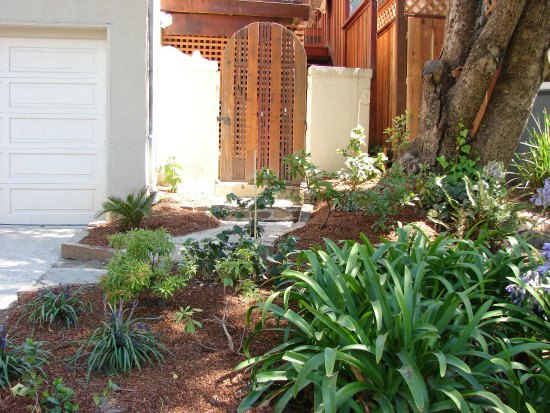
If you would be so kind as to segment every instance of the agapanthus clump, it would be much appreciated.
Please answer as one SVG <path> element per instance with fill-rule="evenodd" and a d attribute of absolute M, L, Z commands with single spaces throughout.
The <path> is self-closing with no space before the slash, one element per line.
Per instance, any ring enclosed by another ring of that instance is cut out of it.
<path fill-rule="evenodd" d="M 506 287 L 506 291 L 508 292 L 513 303 L 519 306 L 529 308 L 534 312 L 540 314 L 544 314 L 544 308 L 538 300 L 550 302 L 550 243 L 545 243 L 541 252 L 541 256 L 545 261 L 534 270 L 530 270 L 519 277 L 519 282 L 512 283 Z M 537 295 L 540 300 L 533 296 L 529 288 Z"/>
<path fill-rule="evenodd" d="M 543 187 L 536 190 L 537 194 L 531 198 L 531 202 L 538 206 L 542 206 L 542 207 L 546 208 L 550 206 L 550 178 L 549 178 L 544 181 L 544 185 Z"/>

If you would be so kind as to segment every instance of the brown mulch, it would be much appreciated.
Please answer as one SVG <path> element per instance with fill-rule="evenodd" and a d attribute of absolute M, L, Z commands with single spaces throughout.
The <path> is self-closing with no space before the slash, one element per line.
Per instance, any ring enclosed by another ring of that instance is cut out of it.
<path fill-rule="evenodd" d="M 153 230 L 163 227 L 173 236 L 181 236 L 196 232 L 218 227 L 220 224 L 219 220 L 202 212 L 183 209 L 176 203 L 164 202 L 153 206 L 153 213 L 150 217 L 144 218 L 141 228 Z M 109 237 L 124 230 L 117 221 L 112 221 L 90 229 L 88 235 L 79 242 L 88 245 L 108 247 Z"/>
<path fill-rule="evenodd" d="M 435 225 L 425 218 L 417 208 L 408 206 L 404 207 L 394 216 L 388 217 L 385 230 L 373 227 L 376 222 L 376 217 L 372 215 L 366 215 L 358 211 L 354 212 L 338 211 L 332 212 L 325 228 L 321 229 L 320 226 L 325 220 L 327 212 L 327 207 L 318 205 L 310 221 L 304 226 L 290 233 L 300 239 L 297 241 L 298 248 L 305 249 L 314 246 L 324 246 L 323 238 L 328 238 L 336 242 L 343 240 L 351 240 L 360 241 L 360 234 L 364 233 L 372 243 L 376 243 L 380 241 L 382 237 L 390 239 L 394 238 L 394 228 L 398 228 L 398 223 L 416 225 L 429 236 L 433 237 L 437 235 Z"/>
<path fill-rule="evenodd" d="M 171 352 L 161 367 L 147 366 L 126 377 L 113 377 L 113 382 L 123 389 L 109 396 L 109 406 L 130 413 L 151 413 L 164 412 L 177 413 L 234 412 L 249 389 L 249 373 L 235 372 L 235 366 L 246 358 L 242 354 L 228 352 L 228 342 L 220 324 L 208 320 L 215 316 L 222 318 L 224 311 L 224 300 L 228 303 L 229 332 L 238 348 L 245 328 L 245 314 L 253 301 L 235 294 L 229 290 L 225 293 L 221 285 L 193 281 L 191 285 L 177 292 L 174 297 L 164 304 L 144 298 L 134 313 L 135 317 L 148 317 L 147 321 Z M 70 330 L 54 326 L 50 332 L 47 326 L 37 327 L 33 333 L 22 306 L 29 297 L 21 299 L 17 306 L 9 310 L 7 324 L 11 341 L 19 344 L 28 336 L 45 343 L 45 348 L 51 351 L 52 359 L 46 369 L 49 379 L 63 377 L 64 383 L 75 390 L 81 413 L 93 413 L 97 411 L 93 402 L 93 395 L 101 393 L 108 383 L 107 375 L 92 375 L 86 388 L 86 368 L 75 369 L 66 365 L 66 359 L 75 353 L 77 346 L 73 341 L 86 339 L 101 323 L 103 311 L 101 291 L 98 287 L 88 287 L 83 295 L 92 304 L 92 309 L 79 317 L 79 328 Z M 179 306 L 204 309 L 194 317 L 204 324 L 195 336 L 182 334 L 182 326 L 172 321 Z M 29 399 L 11 397 L 8 389 L 0 391 L 0 412 L 28 413 Z M 257 355 L 271 348 L 280 338 L 270 332 L 254 341 L 252 352 Z M 256 409 L 251 412 L 271 412 L 271 409 Z"/>

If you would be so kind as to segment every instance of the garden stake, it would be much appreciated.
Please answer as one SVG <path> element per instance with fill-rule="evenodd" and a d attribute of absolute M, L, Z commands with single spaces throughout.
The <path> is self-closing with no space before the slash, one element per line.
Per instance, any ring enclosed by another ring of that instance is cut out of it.
<path fill-rule="evenodd" d="M 254 227 L 253 232 L 253 236 L 255 243 L 257 240 L 257 151 L 254 151 L 254 163 L 255 167 L 254 182 L 254 216 L 253 221 Z"/>

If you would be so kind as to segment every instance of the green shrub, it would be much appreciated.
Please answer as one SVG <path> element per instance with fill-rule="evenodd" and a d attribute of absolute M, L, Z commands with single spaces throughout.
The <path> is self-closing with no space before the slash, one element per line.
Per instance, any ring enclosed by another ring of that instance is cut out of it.
<path fill-rule="evenodd" d="M 118 233 L 112 236 L 109 243 L 111 247 L 117 250 L 124 250 L 129 257 L 144 262 L 149 262 L 154 267 L 161 265 L 161 260 L 171 255 L 175 250 L 175 246 L 168 233 L 164 228 L 155 230 L 135 229 L 125 233 Z"/>
<path fill-rule="evenodd" d="M 386 222 L 388 218 L 398 213 L 399 209 L 405 205 L 413 205 L 413 201 L 415 197 L 413 185 L 411 178 L 399 165 L 393 164 L 380 178 L 379 182 L 375 186 L 353 193 L 345 202 L 343 208 L 349 211 L 355 211 L 360 210 L 366 214 L 375 216 L 376 220 L 373 226 L 376 229 L 387 230 Z"/>
<path fill-rule="evenodd" d="M 254 262 L 256 258 L 254 251 L 248 248 L 239 248 L 232 252 L 226 259 L 218 260 L 215 265 L 215 271 L 219 275 L 224 287 L 233 287 L 235 283 L 239 283 L 246 279 L 254 278 L 256 275 Z"/>
<path fill-rule="evenodd" d="M 457 237 L 469 237 L 476 236 L 481 232 L 485 232 L 485 239 L 499 240 L 518 231 L 521 223 L 518 213 L 522 210 L 522 205 L 516 200 L 511 199 L 504 178 L 506 174 L 502 163 L 489 163 L 482 173 L 477 172 L 476 177 L 473 181 L 468 176 L 462 177 L 467 196 L 466 200 L 460 203 L 447 194 L 447 201 L 450 212 L 449 217 L 446 221 L 442 221 L 437 218 L 438 214 L 431 210 L 427 216 L 454 233 Z"/>
<path fill-rule="evenodd" d="M 117 252 L 114 257 L 110 259 L 107 268 L 107 273 L 100 277 L 99 285 L 106 294 L 108 299 L 111 304 L 116 304 L 120 299 L 124 302 L 130 301 L 146 290 L 150 287 L 153 273 L 150 264 L 131 257 L 121 252 Z"/>
<path fill-rule="evenodd" d="M 164 355 L 167 351 L 166 347 L 158 341 L 156 336 L 151 330 L 149 325 L 144 323 L 141 319 L 132 317 L 135 306 L 131 309 L 129 315 L 123 308 L 122 301 L 116 308 L 108 304 L 109 311 L 101 326 L 97 328 L 79 348 L 74 356 L 70 358 L 69 363 L 76 364 L 84 356 L 88 377 L 93 373 L 121 374 L 126 375 L 134 369 L 141 371 L 142 366 L 147 364 L 152 365 L 161 364 L 164 360 Z"/>
<path fill-rule="evenodd" d="M 49 353 L 42 349 L 42 342 L 36 342 L 28 337 L 23 344 L 16 346 L 9 342 L 7 329 L 4 324 L 0 338 L 0 387 L 9 389 L 11 380 L 21 377 L 31 371 L 38 371 L 41 375 L 45 375 L 42 366 L 48 362 Z"/>
<path fill-rule="evenodd" d="M 535 128 L 529 131 L 529 141 L 521 144 L 528 148 L 525 152 L 516 154 L 513 164 L 516 170 L 516 175 L 521 185 L 531 188 L 533 191 L 544 186 L 544 181 L 550 177 L 550 116 L 546 110 L 544 110 L 542 123 L 537 120 Z"/>
<path fill-rule="evenodd" d="M 163 170 L 163 175 L 164 183 L 170 187 L 170 192 L 177 192 L 178 187 L 181 182 L 181 176 L 182 166 L 175 161 L 175 157 L 168 157 L 166 164 L 164 164 L 162 168 Z"/>
<path fill-rule="evenodd" d="M 408 149 L 410 142 L 410 133 L 409 129 L 410 121 L 410 112 L 406 111 L 404 114 L 396 116 L 392 121 L 394 126 L 385 129 L 383 133 L 387 136 L 386 142 L 389 146 L 391 156 L 395 159 L 399 159 L 402 154 Z"/>
<path fill-rule="evenodd" d="M 73 292 L 68 285 L 55 291 L 48 289 L 41 292 L 36 296 L 30 300 L 27 306 L 30 310 L 29 318 L 29 322 L 40 324 L 48 323 L 50 327 L 55 323 L 65 324 L 68 329 L 72 325 L 76 328 L 78 319 L 78 315 L 85 307 L 78 290 Z"/>
<path fill-rule="evenodd" d="M 152 214 L 152 208 L 155 203 L 156 192 L 152 192 L 147 196 L 147 188 L 143 188 L 136 194 L 131 194 L 127 195 L 126 199 L 114 196 L 110 196 L 102 205 L 102 210 L 95 216 L 98 217 L 106 213 L 112 213 L 115 219 L 120 220 L 121 225 L 128 229 L 140 227 L 142 220 Z"/>
<path fill-rule="evenodd" d="M 187 280 L 195 274 L 196 270 L 193 266 L 181 267 L 179 273 L 175 273 L 171 255 L 175 250 L 175 245 L 166 231 L 162 228 L 154 231 L 141 229 L 137 229 L 124 233 L 115 234 L 110 240 L 110 245 L 117 250 L 116 254 L 109 262 L 107 266 L 107 274 L 101 277 L 100 286 L 104 289 L 111 304 L 115 304 L 120 300 L 127 302 L 135 298 L 141 293 L 149 289 L 156 295 L 164 299 L 172 297 L 176 290 L 182 288 L 187 285 Z"/>
<path fill-rule="evenodd" d="M 192 308 L 189 306 L 184 307 L 180 307 L 179 310 L 175 314 L 174 321 L 179 324 L 182 324 L 183 328 L 183 332 L 186 334 L 195 334 L 197 329 L 198 328 L 202 328 L 202 323 L 199 321 L 194 319 L 193 317 L 195 313 L 202 312 L 202 309 Z"/>
<path fill-rule="evenodd" d="M 482 173 L 482 168 L 477 165 L 479 158 L 472 159 L 470 153 L 472 148 L 468 143 L 469 131 L 460 125 L 462 129 L 456 140 L 458 155 L 448 159 L 444 156 L 437 157 L 437 160 L 440 167 L 440 173 L 423 169 L 421 176 L 417 181 L 417 191 L 422 208 L 423 207 L 429 211 L 432 217 L 444 222 L 449 218 L 452 208 L 450 205 L 450 200 L 462 205 L 468 204 L 468 196 L 464 178 L 468 178 L 471 180 L 476 180 L 479 173 Z"/>
<path fill-rule="evenodd" d="M 538 393 L 523 391 L 522 387 L 534 389 L 550 380 L 547 360 L 543 361 L 541 355 L 550 345 L 532 340 L 517 338 L 509 339 L 508 335 L 521 321 L 508 316 L 506 310 L 498 307 L 495 296 L 506 283 L 506 277 L 532 265 L 525 257 L 531 248 L 522 242 L 512 242 L 509 247 L 494 254 L 480 242 L 452 239 L 440 236 L 431 242 L 423 233 L 405 227 L 397 231 L 398 239 L 375 247 L 365 239 L 363 244 L 348 242 L 341 249 L 327 239 L 327 251 L 303 252 L 297 264 L 308 272 L 285 271 L 280 278 L 281 284 L 276 292 L 263 303 L 250 309 L 247 318 L 250 323 L 251 312 L 259 311 L 261 318 L 244 346 L 246 353 L 255 336 L 266 330 L 280 330 L 285 341 L 263 354 L 241 363 L 237 369 L 252 368 L 253 387 L 237 411 L 244 412 L 260 399 L 264 403 L 275 402 L 275 411 L 280 412 L 297 396 L 310 398 L 314 411 L 335 412 L 431 412 L 446 411 L 529 412 L 528 403 L 548 410 L 548 400 L 535 400 Z"/>
<path fill-rule="evenodd" d="M 64 384 L 62 378 L 55 378 L 49 389 L 43 390 L 42 397 L 40 404 L 45 410 L 45 412 L 56 413 L 73 413 L 79 411 L 79 405 L 73 401 L 75 394 L 74 390 Z"/>
<path fill-rule="evenodd" d="M 339 149 L 338 152 L 345 158 L 344 162 L 345 168 L 338 172 L 338 178 L 350 184 L 352 192 L 356 190 L 358 186 L 366 182 L 374 179 L 380 176 L 384 170 L 387 158 L 383 152 L 378 153 L 374 158 L 369 156 L 368 153 L 362 152 L 362 148 L 365 144 L 366 135 L 363 127 L 357 127 L 351 131 L 349 142 L 345 149 Z"/>

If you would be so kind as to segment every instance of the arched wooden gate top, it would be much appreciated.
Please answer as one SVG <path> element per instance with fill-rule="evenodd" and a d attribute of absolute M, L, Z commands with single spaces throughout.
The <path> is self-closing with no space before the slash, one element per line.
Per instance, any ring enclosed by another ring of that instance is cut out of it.
<path fill-rule="evenodd" d="M 279 24 L 259 22 L 251 24 L 236 32 L 227 43 L 222 59 L 221 130 L 221 146 L 220 177 L 222 181 L 251 181 L 256 171 L 263 167 L 268 167 L 278 172 L 282 178 L 285 174 L 281 162 L 284 157 L 304 148 L 306 117 L 306 96 L 307 58 L 303 45 L 293 33 Z M 257 150 L 257 165 L 253 160 Z"/>

